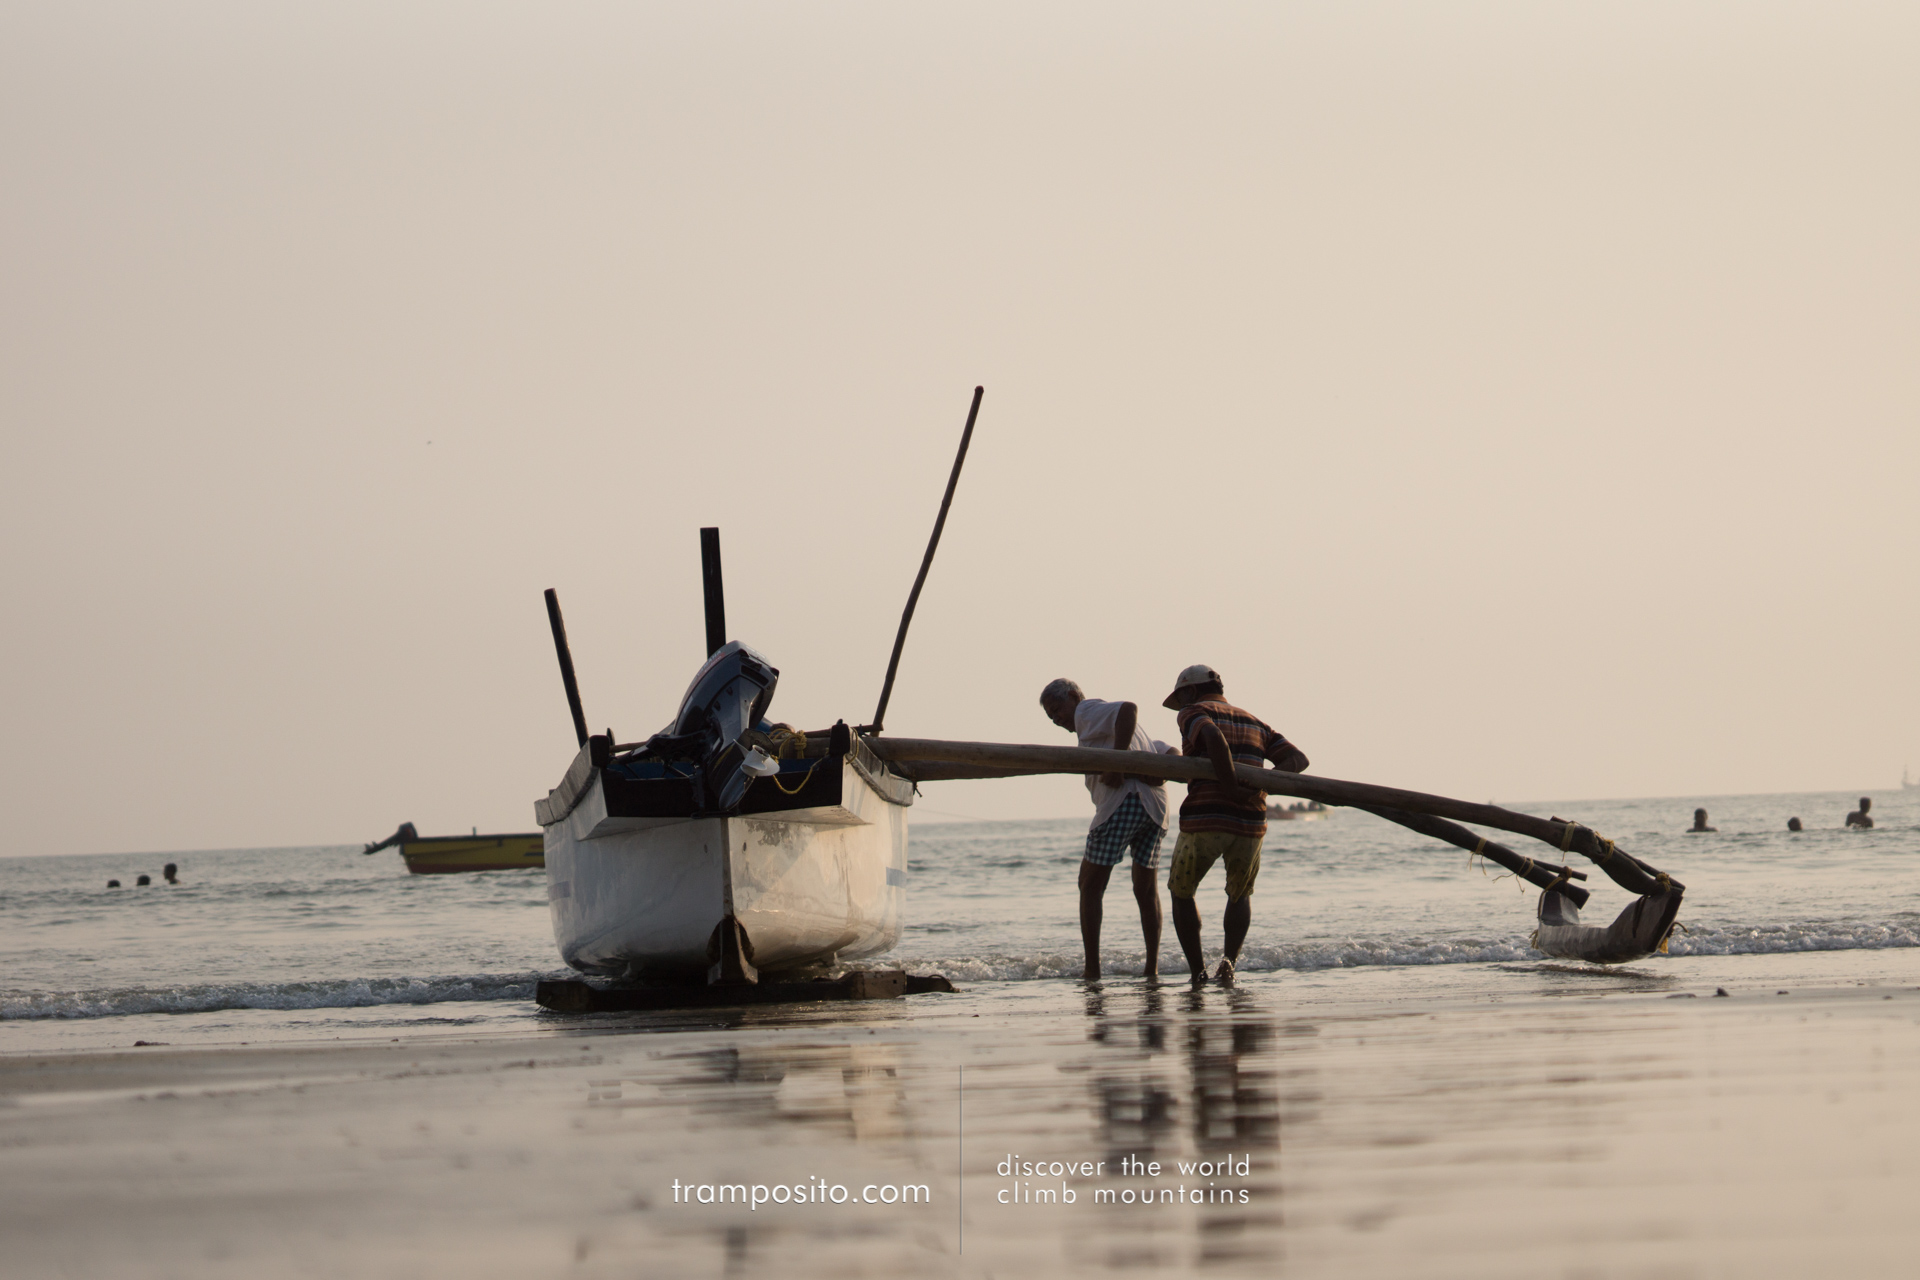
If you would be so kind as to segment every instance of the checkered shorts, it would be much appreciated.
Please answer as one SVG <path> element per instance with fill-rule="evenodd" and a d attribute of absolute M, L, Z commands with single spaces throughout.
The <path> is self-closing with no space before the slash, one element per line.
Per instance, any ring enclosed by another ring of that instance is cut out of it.
<path fill-rule="evenodd" d="M 1085 860 L 1098 866 L 1112 867 L 1120 862 L 1124 853 L 1131 850 L 1134 863 L 1149 870 L 1157 869 L 1164 829 L 1148 816 L 1137 794 L 1128 794 L 1107 821 L 1088 833 Z"/>

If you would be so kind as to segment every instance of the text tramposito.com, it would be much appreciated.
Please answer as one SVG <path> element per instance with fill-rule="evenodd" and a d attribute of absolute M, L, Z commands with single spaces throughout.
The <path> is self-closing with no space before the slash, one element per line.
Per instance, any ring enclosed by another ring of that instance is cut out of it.
<path fill-rule="evenodd" d="M 828 1184 L 822 1179 L 815 1177 L 802 1184 L 682 1184 L 677 1178 L 672 1183 L 674 1203 L 703 1204 L 746 1204 L 753 1211 L 763 1204 L 932 1204 L 931 1190 L 927 1184 L 867 1184 L 856 1191 L 843 1184 Z"/>

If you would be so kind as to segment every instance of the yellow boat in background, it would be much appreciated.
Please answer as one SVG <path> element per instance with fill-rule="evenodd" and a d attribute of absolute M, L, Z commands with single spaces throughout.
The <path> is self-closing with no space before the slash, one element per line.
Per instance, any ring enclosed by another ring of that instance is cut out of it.
<path fill-rule="evenodd" d="M 476 831 L 470 836 L 420 837 L 412 823 L 403 823 L 395 833 L 381 842 L 367 845 L 362 852 L 370 855 L 390 846 L 398 848 L 410 872 L 417 874 L 432 874 L 509 869 L 528 867 L 545 868 L 543 833 L 481 834 Z"/>

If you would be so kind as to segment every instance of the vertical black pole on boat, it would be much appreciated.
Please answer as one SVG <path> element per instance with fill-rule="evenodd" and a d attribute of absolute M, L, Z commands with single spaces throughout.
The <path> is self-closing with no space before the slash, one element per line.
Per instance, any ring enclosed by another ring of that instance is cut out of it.
<path fill-rule="evenodd" d="M 584 715 L 573 663 L 562 617 L 555 590 L 547 589 L 544 594 L 549 619 L 570 711 L 576 732 L 577 745 L 584 746 L 589 735 Z"/>
<path fill-rule="evenodd" d="M 881 732 L 905 639 L 919 597 L 939 542 L 968 448 L 985 388 L 976 386 L 960 444 L 939 511 L 923 560 L 902 616 L 873 723 L 863 727 L 876 735 Z"/>
<path fill-rule="evenodd" d="M 718 527 L 702 527 L 700 536 L 707 650 L 709 657 L 726 644 L 726 634 L 719 532 Z"/>

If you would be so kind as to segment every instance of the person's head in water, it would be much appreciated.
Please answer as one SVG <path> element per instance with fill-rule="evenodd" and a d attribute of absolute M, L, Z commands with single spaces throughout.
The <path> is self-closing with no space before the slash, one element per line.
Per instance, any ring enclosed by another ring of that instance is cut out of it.
<path fill-rule="evenodd" d="M 151 883 L 150 875 L 142 874 L 136 878 L 136 886 L 149 886 Z"/>
<path fill-rule="evenodd" d="M 1871 809 L 1871 799 L 1868 797 L 1861 797 L 1859 801 L 1859 813 L 1865 814 Z"/>
<path fill-rule="evenodd" d="M 106 887 L 113 889 L 121 888 L 121 882 L 117 879 L 109 879 Z"/>
<path fill-rule="evenodd" d="M 1694 819 L 1693 826 L 1689 829 L 1693 832 L 1711 832 L 1716 830 L 1708 825 L 1708 811 L 1703 808 L 1697 808 L 1694 812 Z"/>
<path fill-rule="evenodd" d="M 1787 829 L 1792 832 L 1798 832 L 1803 830 L 1801 819 L 1796 816 L 1788 818 Z"/>
<path fill-rule="evenodd" d="M 174 884 L 178 883 L 177 871 L 178 872 L 177 864 L 171 862 L 164 865 L 162 874 L 164 879 L 169 884 Z"/>

